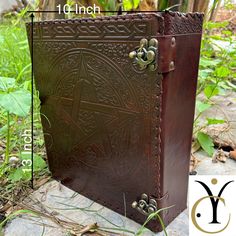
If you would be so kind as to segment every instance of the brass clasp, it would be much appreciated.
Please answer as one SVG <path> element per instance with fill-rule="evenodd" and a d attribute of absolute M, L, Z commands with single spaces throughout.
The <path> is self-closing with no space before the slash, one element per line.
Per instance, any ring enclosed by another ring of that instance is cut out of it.
<path fill-rule="evenodd" d="M 149 198 L 147 194 L 143 193 L 141 196 L 140 200 L 136 201 L 135 200 L 132 204 L 132 207 L 136 209 L 142 214 L 147 216 L 157 211 L 157 203 L 155 199 L 151 198 Z"/>
<path fill-rule="evenodd" d="M 129 53 L 129 57 L 132 59 L 134 59 L 134 62 L 138 64 L 141 70 L 143 70 L 148 67 L 151 71 L 153 71 L 157 69 L 156 61 L 156 57 L 158 52 L 158 43 L 157 39 L 153 38 L 148 41 L 148 40 L 144 38 L 145 39 L 141 39 L 140 43 L 140 47 L 136 50 Z"/>

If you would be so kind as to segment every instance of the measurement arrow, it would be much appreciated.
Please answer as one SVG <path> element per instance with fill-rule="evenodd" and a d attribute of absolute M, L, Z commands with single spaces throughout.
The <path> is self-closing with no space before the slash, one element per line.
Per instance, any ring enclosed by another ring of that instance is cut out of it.
<path fill-rule="evenodd" d="M 34 78 L 33 68 L 34 68 L 33 64 L 34 60 L 33 47 L 33 42 L 34 22 L 34 13 L 30 14 L 31 22 L 31 141 L 32 139 L 31 148 L 31 184 L 32 190 L 34 187 L 34 182 L 33 184 L 34 174 L 33 176 L 34 168 L 33 164 L 34 156 L 34 120 L 33 116 L 34 108 L 34 100 L 33 102 L 34 96 Z"/>

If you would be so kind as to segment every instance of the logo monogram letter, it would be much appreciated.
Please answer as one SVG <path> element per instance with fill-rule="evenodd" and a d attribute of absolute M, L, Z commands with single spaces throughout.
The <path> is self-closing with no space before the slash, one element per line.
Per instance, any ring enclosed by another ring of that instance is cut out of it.
<path fill-rule="evenodd" d="M 218 198 L 215 198 L 210 189 L 206 184 L 200 181 L 195 181 L 201 184 L 207 192 L 209 196 L 212 206 L 213 213 L 212 217 L 213 216 L 212 222 L 209 223 L 214 224 L 220 224 L 220 222 L 218 222 L 217 213 L 217 209 L 220 198 L 224 190 L 227 186 L 229 184 L 234 181 L 230 181 L 225 184 L 221 189 L 218 195 Z"/>

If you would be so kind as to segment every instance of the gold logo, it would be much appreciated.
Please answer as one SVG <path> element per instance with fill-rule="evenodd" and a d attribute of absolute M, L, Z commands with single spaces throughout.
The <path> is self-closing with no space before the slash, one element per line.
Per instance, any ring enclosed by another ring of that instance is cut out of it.
<path fill-rule="evenodd" d="M 202 228 L 197 222 L 196 217 L 201 217 L 201 215 L 200 213 L 196 213 L 196 210 L 199 205 L 203 200 L 208 199 L 211 204 L 212 210 L 212 220 L 210 223 L 206 222 L 209 224 L 217 224 L 217 225 L 221 224 L 218 219 L 219 218 L 218 213 L 218 204 L 220 200 L 224 205 L 226 207 L 225 199 L 221 197 L 222 194 L 226 187 L 232 182 L 234 182 L 235 181 L 230 181 L 223 185 L 223 186 L 219 192 L 218 196 L 215 196 L 213 195 L 211 190 L 210 189 L 204 182 L 196 180 L 195 182 L 199 183 L 206 191 L 208 195 L 197 200 L 193 206 L 192 209 L 191 214 L 191 218 L 194 225 L 198 230 L 204 233 L 210 234 L 214 234 L 219 233 L 225 230 L 228 226 L 230 222 L 230 213 L 229 215 L 227 223 L 219 230 L 215 231 L 208 231 Z M 214 178 L 211 181 L 212 184 L 215 185 L 218 183 L 218 180 Z"/>

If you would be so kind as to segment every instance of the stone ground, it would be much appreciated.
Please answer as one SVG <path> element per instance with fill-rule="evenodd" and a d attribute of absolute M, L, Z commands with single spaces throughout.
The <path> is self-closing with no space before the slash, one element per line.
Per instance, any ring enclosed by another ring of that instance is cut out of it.
<path fill-rule="evenodd" d="M 57 217 L 63 220 L 84 225 L 88 225 L 97 222 L 100 227 L 117 228 L 116 232 L 125 235 L 133 235 L 117 231 L 120 229 L 124 229 L 136 232 L 141 226 L 133 221 L 122 216 L 84 197 L 61 185 L 55 181 L 51 181 L 40 188 L 25 200 L 28 205 L 36 207 L 41 211 L 48 212 Z M 14 218 L 5 228 L 5 236 L 64 236 L 69 235 L 68 232 L 50 219 L 43 217 L 30 217 L 25 215 Z M 230 145 L 235 145 L 236 139 L 236 93 L 228 95 L 227 99 L 220 97 L 216 97 L 217 105 L 208 111 L 207 117 L 216 118 L 227 118 L 228 122 L 227 125 L 231 125 L 229 131 L 220 131 L 221 132 L 219 143 L 226 143 L 230 141 Z M 203 151 L 199 151 L 193 154 L 200 162 L 196 170 L 198 175 L 236 175 L 236 161 L 229 159 L 227 159 L 226 163 L 212 163 L 212 159 Z M 188 236 L 188 211 L 184 210 L 167 228 L 168 236 Z M 155 234 L 149 231 L 145 231 L 143 235 L 148 236 L 150 235 L 163 236 L 163 233 Z M 215 129 L 220 130 L 219 127 L 213 127 L 213 137 L 216 132 Z M 222 109 L 224 112 L 224 117 L 222 117 Z M 107 234 L 111 236 L 116 234 Z"/>
<path fill-rule="evenodd" d="M 127 229 L 136 233 L 141 226 L 133 221 L 122 216 L 98 204 L 93 202 L 87 198 L 63 186 L 56 181 L 51 181 L 43 186 L 32 194 L 26 201 L 27 205 L 34 206 L 38 205 L 38 209 L 49 212 L 63 220 L 84 225 L 89 225 L 96 222 L 102 227 L 122 229 Z M 25 215 L 16 218 L 8 224 L 5 230 L 5 236 L 41 236 L 44 230 L 44 236 L 64 236 L 68 235 L 65 230 L 52 221 L 44 217 L 30 217 Z M 221 174 L 232 175 L 236 173 L 236 162 L 230 159 L 225 163 L 212 163 L 211 158 L 207 156 L 203 151 L 201 151 L 194 154 L 201 161 L 196 170 L 199 175 L 212 175 Z M 184 210 L 167 228 L 168 236 L 188 236 L 188 211 Z M 163 236 L 164 233 L 154 234 L 147 230 L 144 235 L 150 235 Z M 124 235 L 132 235 L 126 233 Z"/>

